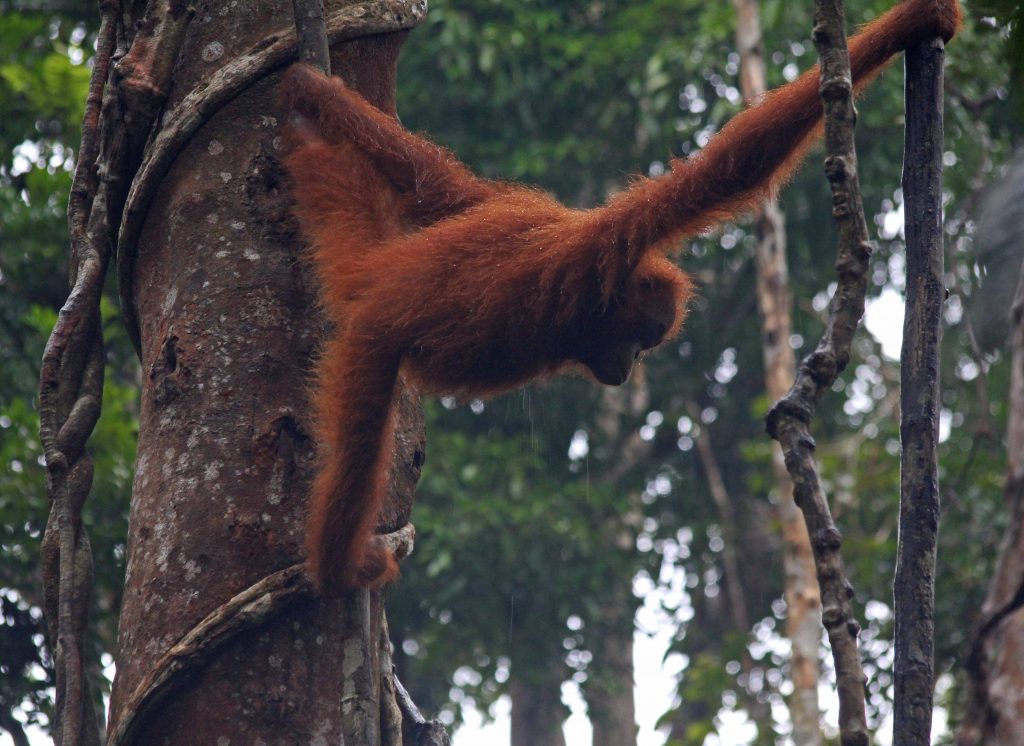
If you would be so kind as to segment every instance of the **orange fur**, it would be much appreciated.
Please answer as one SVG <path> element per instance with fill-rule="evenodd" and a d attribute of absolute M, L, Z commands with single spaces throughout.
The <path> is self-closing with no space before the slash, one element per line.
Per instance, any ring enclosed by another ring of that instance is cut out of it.
<path fill-rule="evenodd" d="M 292 113 L 286 164 L 294 178 L 296 210 L 308 238 L 322 285 L 323 307 L 338 330 L 322 352 L 314 396 L 317 435 L 323 446 L 323 464 L 313 486 L 307 543 L 309 569 L 325 593 L 389 582 L 397 576 L 398 566 L 374 534 L 390 456 L 392 399 L 400 368 L 423 391 L 482 396 L 505 391 L 579 363 L 601 383 L 622 384 L 640 351 L 656 346 L 679 330 L 691 292 L 691 279 L 663 256 L 680 237 L 700 232 L 752 206 L 786 182 L 819 129 L 822 112 L 816 67 L 734 118 L 695 157 L 673 160 L 670 173 L 658 179 L 640 179 L 600 209 L 571 210 L 535 189 L 478 179 L 449 152 L 410 132 L 335 80 L 299 64 L 288 72 L 281 93 Z M 912 42 L 936 35 L 949 39 L 961 23 L 957 0 L 907 0 L 868 26 L 849 42 L 855 86 L 860 90 L 892 56 Z"/>

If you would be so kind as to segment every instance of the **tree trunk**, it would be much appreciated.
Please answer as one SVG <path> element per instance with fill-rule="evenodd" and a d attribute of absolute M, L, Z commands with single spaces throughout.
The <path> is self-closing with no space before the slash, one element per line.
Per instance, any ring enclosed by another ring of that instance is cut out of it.
<path fill-rule="evenodd" d="M 990 587 L 982 609 L 982 619 L 976 628 L 966 666 L 970 679 L 968 711 L 957 737 L 957 746 L 1009 746 L 1024 743 L 1024 274 L 1022 272 L 1012 313 L 1011 362 L 1007 433 L 1008 476 L 1005 490 L 1010 520 Z"/>
<path fill-rule="evenodd" d="M 605 594 L 597 600 L 598 613 L 589 618 L 585 640 L 594 657 L 588 668 L 588 678 L 584 690 L 593 731 L 593 746 L 612 746 L 635 743 L 637 735 L 634 694 L 633 640 L 637 603 L 633 595 L 633 563 L 627 559 L 634 556 L 637 536 L 643 523 L 644 509 L 640 493 L 626 486 L 637 465 L 650 456 L 651 447 L 634 428 L 624 426 L 647 412 L 650 406 L 650 393 L 645 372 L 642 368 L 626 386 L 603 388 L 596 422 L 606 447 L 615 457 L 599 477 L 604 483 L 620 485 L 623 493 L 623 509 L 607 521 L 603 535 L 607 544 L 621 554 L 618 570 L 610 574 Z"/>
<path fill-rule="evenodd" d="M 794 690 L 788 702 L 793 726 L 793 739 L 796 746 L 819 746 L 822 742 L 817 689 L 819 664 L 821 602 L 811 547 L 805 522 L 793 499 L 793 485 L 785 466 L 780 445 L 772 443 L 772 471 L 776 487 L 775 507 L 783 538 L 784 590 L 787 607 L 786 633 L 792 643 L 791 678 Z M 792 301 L 788 278 L 784 216 L 775 200 L 766 200 L 756 226 L 757 295 L 762 327 L 761 339 L 765 370 L 766 390 L 771 401 L 778 401 L 785 395 L 795 376 L 795 357 L 790 342 Z M 733 0 L 737 11 L 737 45 L 740 56 L 741 93 L 748 102 L 757 99 L 767 91 L 758 0 Z"/>
<path fill-rule="evenodd" d="M 275 102 L 275 85 L 286 62 L 227 102 L 190 138 L 164 176 L 142 226 L 133 266 L 120 257 L 125 299 L 137 317 L 143 374 L 137 463 L 130 515 L 128 562 L 110 714 L 111 730 L 132 713 L 133 694 L 168 650 L 205 617 L 254 583 L 301 560 L 306 493 L 316 463 L 305 400 L 307 376 L 324 331 L 316 306 L 316 290 L 288 209 L 287 180 L 279 164 L 282 115 Z M 314 743 L 376 743 L 366 733 L 379 735 L 380 656 L 387 657 L 380 631 L 383 609 L 380 593 L 345 599 L 304 601 L 225 643 L 205 664 L 191 672 L 190 683 L 147 714 L 133 744 Z M 188 27 L 161 122 L 173 122 L 185 97 L 242 56 L 256 54 L 270 34 L 285 32 L 293 25 L 290 3 L 243 4 L 222 0 L 201 7 Z M 395 68 L 404 33 L 372 35 L 334 47 L 333 70 L 385 111 L 394 111 Z M 404 523 L 422 456 L 422 427 L 415 398 L 405 394 L 387 517 L 392 529 Z M 365 656 L 353 654 L 351 618 L 364 622 Z M 359 702 L 352 696 L 353 675 L 362 668 L 370 690 Z M 354 712 L 373 709 L 353 735 Z M 329 13 L 353 2 L 328 3 Z"/>
<path fill-rule="evenodd" d="M 562 725 L 566 716 L 566 709 L 561 701 L 562 672 L 558 671 L 543 681 L 526 680 L 513 674 L 510 683 L 509 691 L 512 702 L 511 721 L 511 746 L 566 746 Z M 527 655 L 529 651 L 523 650 L 522 654 Z"/>
<path fill-rule="evenodd" d="M 636 611 L 632 593 L 632 584 L 629 582 L 618 587 L 614 598 L 607 599 L 603 605 L 601 623 L 603 628 L 598 635 L 586 635 L 594 656 L 588 669 L 589 677 L 586 688 L 589 718 L 593 727 L 593 746 L 619 746 L 636 743 L 637 731 L 634 696 L 633 637 Z"/>

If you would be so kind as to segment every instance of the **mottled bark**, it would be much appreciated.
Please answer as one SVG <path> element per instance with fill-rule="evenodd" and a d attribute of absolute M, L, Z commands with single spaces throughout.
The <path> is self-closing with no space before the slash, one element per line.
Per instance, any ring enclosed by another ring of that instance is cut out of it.
<path fill-rule="evenodd" d="M 913 45 L 906 50 L 906 119 L 903 185 L 907 263 L 906 306 L 901 357 L 901 490 L 898 549 L 894 591 L 895 645 L 894 670 L 894 742 L 906 746 L 927 746 L 930 742 L 934 680 L 934 584 L 939 515 L 938 452 L 939 405 L 939 355 L 942 305 L 944 300 L 942 237 L 943 74 L 944 47 L 940 38 Z"/>
<path fill-rule="evenodd" d="M 848 581 L 841 553 L 842 537 L 832 517 L 814 459 L 815 442 L 808 427 L 818 402 L 849 362 L 852 339 L 863 313 L 871 251 L 860 193 L 854 139 L 855 106 L 841 0 L 816 0 L 813 38 L 820 57 L 821 77 L 819 86 L 823 102 L 826 156 L 825 171 L 831 187 L 833 211 L 839 236 L 836 266 L 838 284 L 830 305 L 827 327 L 814 352 L 801 362 L 794 384 L 784 398 L 776 402 L 766 417 L 768 431 L 783 448 L 787 470 L 794 481 L 794 499 L 802 512 L 808 528 L 822 600 L 822 623 L 830 641 L 837 679 L 840 737 L 843 746 L 865 746 L 869 741 L 866 719 L 864 692 L 865 679 L 856 642 L 860 631 L 851 603 L 855 591 Z"/>
<path fill-rule="evenodd" d="M 822 742 L 818 697 L 821 599 L 815 572 L 810 540 L 804 520 L 793 498 L 793 484 L 786 469 L 781 447 L 773 442 L 771 466 L 775 485 L 774 506 L 783 541 L 784 593 L 787 609 L 786 634 L 793 643 L 789 670 L 794 692 L 787 699 L 793 727 L 792 735 L 795 746 L 819 746 Z M 756 291 L 761 322 L 761 344 L 764 363 L 766 390 L 771 401 L 782 399 L 795 377 L 795 356 L 790 342 L 792 297 L 789 283 L 786 250 L 785 217 L 774 198 L 764 202 L 755 226 L 757 241 L 755 252 L 757 275 Z M 737 13 L 737 46 L 740 57 L 740 85 L 744 100 L 755 101 L 767 91 L 763 39 L 760 25 L 758 0 L 733 0 Z"/>
<path fill-rule="evenodd" d="M 315 464 L 305 399 L 308 373 L 324 331 L 316 306 L 316 291 L 288 210 L 286 180 L 279 163 L 281 113 L 275 105 L 275 73 L 246 86 L 203 121 L 171 162 L 140 225 L 139 239 L 125 248 L 127 298 L 137 320 L 143 373 L 139 444 L 130 519 L 128 563 L 110 718 L 113 733 L 137 690 L 171 648 L 239 592 L 300 561 L 307 487 Z M 310 598 L 282 608 L 276 616 L 239 631 L 192 671 L 191 683 L 140 722 L 131 743 L 301 743 L 338 742 L 374 744 L 379 736 L 382 601 L 379 593 L 324 603 Z M 161 121 L 174 121 L 184 101 L 213 74 L 293 22 L 289 5 L 260 1 L 243 6 L 225 1 L 202 7 L 187 32 Z M 404 33 L 359 38 L 334 48 L 331 68 L 378 106 L 393 112 L 396 59 Z M 385 523 L 390 530 L 405 524 L 424 446 L 416 398 L 405 394 Z"/>

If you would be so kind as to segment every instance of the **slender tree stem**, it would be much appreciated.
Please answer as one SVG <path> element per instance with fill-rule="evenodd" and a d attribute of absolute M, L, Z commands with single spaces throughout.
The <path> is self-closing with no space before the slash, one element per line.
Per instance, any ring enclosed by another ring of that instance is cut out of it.
<path fill-rule="evenodd" d="M 942 304 L 944 300 L 942 238 L 943 66 L 944 48 L 940 39 L 909 46 L 906 55 L 906 122 L 903 184 L 907 263 L 906 310 L 901 358 L 901 490 L 898 553 L 894 590 L 895 616 L 895 663 L 894 742 L 906 746 L 927 746 L 930 742 L 934 677 L 933 664 L 935 558 L 939 516 L 938 456 L 939 360 Z"/>
<path fill-rule="evenodd" d="M 810 536 L 822 599 L 822 621 L 831 644 L 837 682 L 840 736 L 843 746 L 866 746 L 869 741 L 865 714 L 864 675 L 856 642 L 860 629 L 852 610 L 853 589 L 847 578 L 841 554 L 841 534 L 833 521 L 814 458 L 815 443 L 808 428 L 817 404 L 849 362 L 852 339 L 863 312 L 871 252 L 857 176 L 857 163 L 853 133 L 855 118 L 852 81 L 841 0 L 816 0 L 813 38 L 820 57 L 820 88 L 825 116 L 826 175 L 832 190 L 833 213 L 839 236 L 836 266 L 838 285 L 829 308 L 828 325 L 814 352 L 802 361 L 790 392 L 773 406 L 767 417 L 768 432 L 781 444 L 788 470 L 794 481 L 794 498 L 803 513 Z"/>

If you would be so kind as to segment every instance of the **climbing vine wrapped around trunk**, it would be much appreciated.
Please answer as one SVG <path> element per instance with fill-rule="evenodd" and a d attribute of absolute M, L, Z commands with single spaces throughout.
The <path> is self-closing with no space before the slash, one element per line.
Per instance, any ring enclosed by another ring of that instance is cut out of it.
<path fill-rule="evenodd" d="M 380 594 L 327 603 L 317 599 L 299 564 L 306 488 L 314 465 L 314 446 L 306 434 L 303 379 L 322 332 L 286 199 L 287 185 L 278 163 L 282 117 L 275 104 L 276 76 L 299 56 L 291 4 L 242 5 L 221 0 L 201 7 L 169 0 L 122 7 L 112 0 L 101 0 L 102 20 L 69 211 L 73 288 L 46 350 L 41 380 L 41 427 L 53 506 L 42 550 L 47 622 L 57 669 L 56 741 L 63 746 L 101 743 L 84 673 L 92 559 L 80 516 L 93 472 L 84 445 L 99 415 L 104 356 L 98 308 L 104 277 L 115 245 L 125 322 L 142 360 L 140 435 L 130 518 L 128 566 L 106 743 L 188 742 L 201 722 L 205 740 L 245 740 L 346 741 L 394 746 L 402 740 L 402 715 L 392 674 Z M 330 65 L 384 111 L 394 111 L 395 65 L 405 33 L 426 14 L 423 0 L 333 0 L 321 13 L 319 0 L 295 0 L 311 59 L 322 61 L 325 38 L 333 45 Z M 416 396 L 403 391 L 384 527 L 399 556 L 412 545 L 408 514 L 422 456 L 422 421 Z"/>

